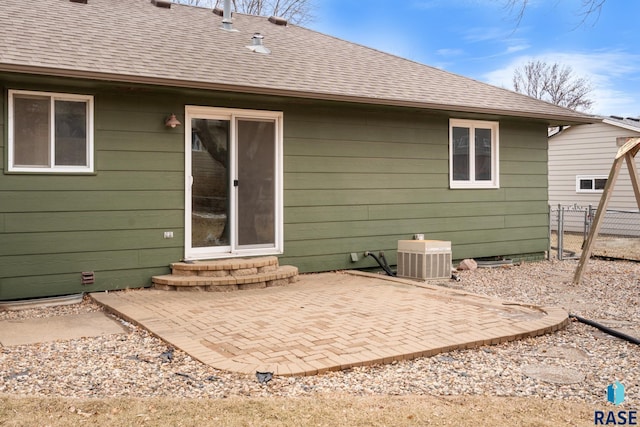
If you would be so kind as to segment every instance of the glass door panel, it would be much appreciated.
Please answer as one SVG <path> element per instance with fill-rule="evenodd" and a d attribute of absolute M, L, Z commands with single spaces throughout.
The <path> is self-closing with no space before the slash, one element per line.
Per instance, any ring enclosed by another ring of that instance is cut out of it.
<path fill-rule="evenodd" d="M 276 207 L 276 188 L 275 181 L 276 159 L 276 123 L 272 120 L 257 120 L 237 119 L 237 211 L 238 219 L 237 242 L 238 246 L 275 247 Z"/>
<path fill-rule="evenodd" d="M 191 162 L 192 176 L 191 197 L 192 201 L 191 218 L 191 246 L 195 248 L 218 247 L 230 246 L 230 222 L 229 168 L 230 162 L 229 148 L 230 140 L 230 121 L 194 118 L 191 122 Z"/>

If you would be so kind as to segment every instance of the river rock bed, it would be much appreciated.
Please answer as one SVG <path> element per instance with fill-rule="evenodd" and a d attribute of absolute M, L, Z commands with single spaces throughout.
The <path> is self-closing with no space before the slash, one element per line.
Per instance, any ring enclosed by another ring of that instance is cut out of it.
<path fill-rule="evenodd" d="M 626 398 L 621 407 L 636 408 L 640 400 L 640 347 L 573 320 L 566 329 L 547 335 L 504 344 L 451 352 L 387 365 L 377 365 L 307 377 L 275 377 L 267 383 L 260 383 L 256 376 L 231 373 L 210 368 L 178 350 L 169 349 L 165 343 L 141 328 L 120 320 L 130 333 L 28 345 L 0 347 L 0 393 L 16 395 L 76 397 L 135 397 L 222 398 L 234 396 L 310 396 L 327 393 L 362 395 L 443 395 L 537 396 L 552 399 L 563 399 L 606 405 L 606 387 L 617 380 L 626 386 Z M 547 261 L 459 272 L 461 280 L 441 283 L 445 286 L 516 302 L 544 306 L 560 306 L 570 313 L 590 319 L 635 337 L 640 337 L 640 262 L 590 260 L 582 285 L 571 284 L 577 261 Z M 32 317 L 44 317 L 103 310 L 86 297 L 81 304 L 16 311 L 0 311 L 0 320 L 17 320 Z"/>

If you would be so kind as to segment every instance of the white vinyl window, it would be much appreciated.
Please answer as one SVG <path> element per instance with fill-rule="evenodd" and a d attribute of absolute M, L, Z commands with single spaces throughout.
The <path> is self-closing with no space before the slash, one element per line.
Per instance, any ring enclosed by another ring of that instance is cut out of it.
<path fill-rule="evenodd" d="M 608 177 L 603 175 L 599 176 L 585 175 L 577 175 L 576 178 L 576 193 L 602 193 L 607 182 Z"/>
<path fill-rule="evenodd" d="M 46 172 L 79 173 L 93 172 L 93 97 L 85 95 L 9 90 L 8 129 L 8 172 Z"/>
<path fill-rule="evenodd" d="M 454 189 L 469 188 L 499 188 L 499 122 L 455 119 L 450 119 L 449 152 L 450 188 Z"/>

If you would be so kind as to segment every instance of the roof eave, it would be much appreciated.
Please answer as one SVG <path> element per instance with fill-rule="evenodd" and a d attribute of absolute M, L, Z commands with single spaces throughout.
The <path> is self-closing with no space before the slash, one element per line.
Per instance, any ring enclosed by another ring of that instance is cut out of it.
<path fill-rule="evenodd" d="M 150 76 L 103 73 L 81 70 L 26 66 L 10 64 L 0 64 L 0 71 L 71 78 L 80 78 L 104 81 L 197 89 L 215 90 L 241 93 L 280 96 L 329 101 L 350 102 L 364 104 L 406 107 L 444 111 L 453 111 L 469 113 L 476 113 L 521 118 L 530 118 L 546 122 L 550 125 L 566 125 L 592 123 L 599 120 L 595 117 L 584 115 L 553 115 L 542 113 L 523 112 L 512 110 L 482 108 L 460 105 L 428 103 L 409 100 L 362 97 L 329 93 L 296 91 L 265 87 L 232 85 L 199 81 L 192 81 Z"/>
<path fill-rule="evenodd" d="M 604 123 L 618 127 L 628 130 L 636 132 L 640 132 L 640 127 L 636 127 L 619 121 L 613 120 L 607 119 L 609 118 L 605 118 L 601 121 Z"/>

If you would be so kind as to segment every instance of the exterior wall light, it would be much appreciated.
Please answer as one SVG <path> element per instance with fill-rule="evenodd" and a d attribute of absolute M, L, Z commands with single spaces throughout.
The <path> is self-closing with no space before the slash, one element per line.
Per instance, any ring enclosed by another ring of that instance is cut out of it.
<path fill-rule="evenodd" d="M 168 127 L 172 128 L 176 128 L 176 126 L 180 126 L 181 124 L 181 122 L 177 119 L 175 114 L 172 113 L 165 121 L 165 126 Z"/>

